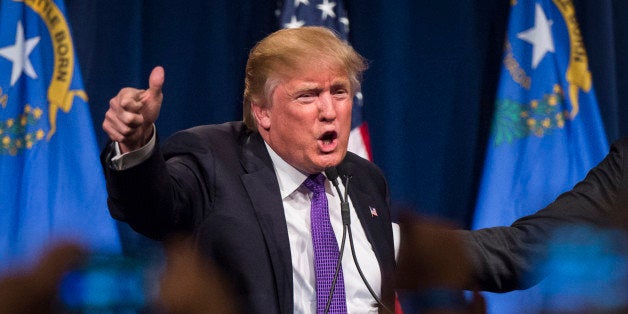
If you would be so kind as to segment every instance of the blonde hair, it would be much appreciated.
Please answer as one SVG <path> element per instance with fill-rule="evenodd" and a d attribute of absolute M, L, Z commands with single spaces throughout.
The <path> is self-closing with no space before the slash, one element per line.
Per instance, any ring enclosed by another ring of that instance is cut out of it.
<path fill-rule="evenodd" d="M 362 74 L 366 69 L 367 65 L 363 57 L 358 54 L 351 46 L 344 42 L 332 31 L 324 27 L 301 27 L 303 28 L 284 29 L 274 32 L 258 43 L 250 52 L 246 67 L 245 86 L 243 98 L 243 119 L 249 129 L 257 131 L 257 124 L 251 109 L 251 104 L 255 103 L 262 106 L 269 106 L 272 93 L 282 80 L 292 75 L 296 75 L 303 67 L 314 64 L 326 66 L 333 69 L 345 71 L 350 80 L 351 88 L 353 95 L 359 91 Z"/>

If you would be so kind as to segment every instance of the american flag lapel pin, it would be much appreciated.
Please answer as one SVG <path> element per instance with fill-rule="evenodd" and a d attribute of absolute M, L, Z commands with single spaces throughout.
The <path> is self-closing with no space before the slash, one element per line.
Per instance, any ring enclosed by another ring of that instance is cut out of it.
<path fill-rule="evenodd" d="M 371 206 L 369 206 L 370 211 L 371 215 L 371 217 L 376 217 L 378 216 L 377 209 Z"/>

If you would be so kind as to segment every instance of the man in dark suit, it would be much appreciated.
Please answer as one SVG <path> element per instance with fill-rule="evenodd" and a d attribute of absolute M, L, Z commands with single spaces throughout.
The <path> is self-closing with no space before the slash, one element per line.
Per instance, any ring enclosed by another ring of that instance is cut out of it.
<path fill-rule="evenodd" d="M 127 222 L 137 231 L 154 239 L 162 239 L 179 232 L 192 233 L 202 253 L 222 269 L 233 284 L 242 311 L 258 313 L 311 313 L 323 310 L 316 295 L 318 291 L 310 226 L 310 200 L 315 196 L 303 182 L 336 166 L 342 179 L 337 190 L 330 183 L 330 177 L 323 178 L 331 223 L 338 245 L 343 234 L 340 204 L 343 194 L 349 194 L 351 226 L 360 273 L 352 258 L 343 258 L 341 273 L 345 278 L 337 280 L 336 290 L 344 289 L 347 311 L 359 313 L 378 311 L 375 297 L 390 309 L 394 299 L 392 289 L 386 285 L 393 272 L 398 231 L 390 218 L 387 186 L 381 171 L 371 163 L 347 151 L 353 97 L 360 87 L 360 77 L 366 66 L 362 57 L 327 29 L 315 27 L 277 31 L 258 43 L 251 51 L 246 69 L 244 100 L 244 121 L 195 127 L 175 134 L 160 147 L 156 143 L 155 123 L 163 99 L 161 88 L 164 82 L 164 70 L 158 67 L 150 74 L 148 90 L 124 88 L 111 101 L 102 126 L 112 141 L 103 152 L 102 157 L 109 195 L 108 201 L 111 214 L 116 219 Z M 374 292 L 374 298 L 361 278 L 362 273 Z M 351 256 L 351 250 L 345 246 L 345 257 Z"/>

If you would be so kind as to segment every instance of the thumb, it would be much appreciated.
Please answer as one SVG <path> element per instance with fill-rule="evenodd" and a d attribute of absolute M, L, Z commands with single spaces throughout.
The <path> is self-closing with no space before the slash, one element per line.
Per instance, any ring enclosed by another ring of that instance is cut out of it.
<path fill-rule="evenodd" d="M 148 93 L 149 93 L 156 97 L 160 95 L 165 78 L 165 73 L 163 67 L 159 66 L 156 66 L 152 71 L 149 77 L 149 84 Z"/>
<path fill-rule="evenodd" d="M 142 112 L 146 123 L 151 124 L 157 119 L 163 98 L 162 88 L 164 83 L 165 77 L 164 69 L 160 66 L 156 66 L 152 71 L 149 77 L 149 87 L 147 90 L 143 91 L 139 99 L 144 106 Z"/>

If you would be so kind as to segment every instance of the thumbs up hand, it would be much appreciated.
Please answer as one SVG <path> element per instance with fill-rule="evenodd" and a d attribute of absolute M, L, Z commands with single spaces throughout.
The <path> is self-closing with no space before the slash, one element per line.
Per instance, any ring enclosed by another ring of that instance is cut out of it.
<path fill-rule="evenodd" d="M 104 131 L 109 135 L 110 139 L 119 143 L 121 154 L 138 149 L 145 145 L 152 136 L 153 129 L 152 125 L 158 118 L 163 98 L 162 88 L 165 78 L 164 68 L 157 66 L 152 71 L 149 78 L 149 84 L 148 89 L 144 90 L 126 87 L 120 90 L 118 94 L 109 101 L 110 107 L 106 113 L 102 126 Z"/>

